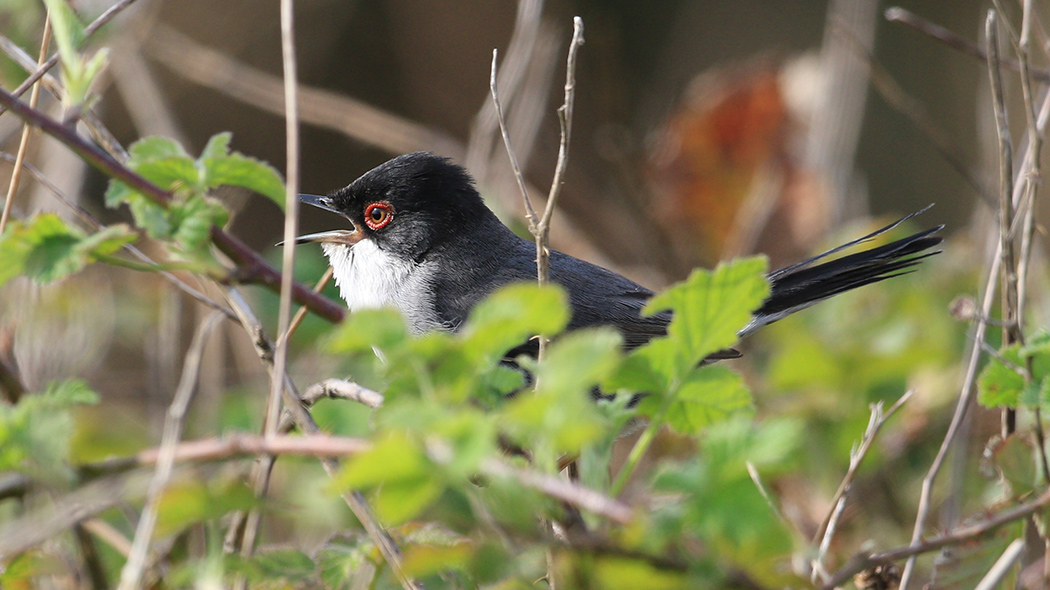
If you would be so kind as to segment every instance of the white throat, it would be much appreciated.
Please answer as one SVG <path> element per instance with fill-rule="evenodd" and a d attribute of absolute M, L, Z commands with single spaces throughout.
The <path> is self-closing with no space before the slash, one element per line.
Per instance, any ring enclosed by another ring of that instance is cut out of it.
<path fill-rule="evenodd" d="M 322 248 L 332 267 L 334 279 L 350 312 L 387 307 L 395 308 L 403 315 L 410 330 L 418 334 L 441 327 L 433 306 L 428 273 L 413 261 L 400 259 L 377 247 L 372 240 L 363 239 L 351 247 L 343 244 L 323 243 Z"/>

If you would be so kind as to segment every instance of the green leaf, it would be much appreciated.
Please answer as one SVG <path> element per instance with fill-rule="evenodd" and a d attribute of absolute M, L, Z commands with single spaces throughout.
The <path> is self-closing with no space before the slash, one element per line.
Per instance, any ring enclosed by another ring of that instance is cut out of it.
<path fill-rule="evenodd" d="M 684 574 L 672 571 L 658 569 L 642 561 L 627 558 L 613 557 L 603 557 L 596 560 L 594 564 L 594 579 L 597 587 L 609 590 L 632 590 L 642 588 L 651 590 L 674 589 L 686 587 Z"/>
<path fill-rule="evenodd" d="M 373 347 L 388 354 L 404 346 L 409 338 L 402 316 L 395 309 L 385 308 L 364 310 L 350 314 L 325 343 L 323 349 L 332 354 L 363 353 L 371 353 Z"/>
<path fill-rule="evenodd" d="M 190 156 L 179 142 L 165 136 L 147 136 L 136 141 L 129 146 L 129 164 L 136 164 L 156 159 L 171 158 L 190 158 Z"/>
<path fill-rule="evenodd" d="M 568 299 L 563 289 L 555 285 L 540 287 L 536 284 L 523 282 L 503 287 L 475 306 L 461 332 L 466 352 L 480 363 L 492 363 L 497 361 L 509 350 L 524 343 L 530 338 L 538 334 L 552 336 L 563 330 L 569 321 Z"/>
<path fill-rule="evenodd" d="M 74 405 L 93 405 L 99 403 L 101 397 L 85 381 L 78 379 L 70 379 L 50 383 L 42 395 L 49 403 L 54 404 L 58 407 L 66 407 Z"/>
<path fill-rule="evenodd" d="M 978 401 L 982 406 L 990 408 L 1002 407 L 1017 408 L 1020 400 L 1021 394 L 1025 387 L 1025 378 L 1018 372 L 1018 368 L 1024 365 L 1020 357 L 1018 344 L 1000 350 L 1000 357 L 990 359 L 988 363 L 982 370 L 977 382 L 978 390 Z"/>
<path fill-rule="evenodd" d="M 232 132 L 222 132 L 212 136 L 209 140 L 202 152 L 200 159 L 202 161 L 213 158 L 220 158 L 229 155 L 229 146 L 232 136 Z"/>
<path fill-rule="evenodd" d="M 546 359 L 536 368 L 536 374 L 541 387 L 557 395 L 572 395 L 588 391 L 600 382 L 606 379 L 617 366 L 620 358 L 623 339 L 620 333 L 612 328 L 593 328 L 573 331 L 558 338 L 552 342 Z"/>
<path fill-rule="evenodd" d="M 70 440 L 74 430 L 71 409 L 76 405 L 97 403 L 98 397 L 82 380 L 69 380 L 50 384 L 44 392 L 23 396 L 15 406 L 0 404 L 0 471 L 15 470 L 46 480 L 61 480 L 72 475 L 67 462 Z"/>
<path fill-rule="evenodd" d="M 679 387 L 676 395 L 666 415 L 667 422 L 678 432 L 688 435 L 696 435 L 709 425 L 723 420 L 734 413 L 752 408 L 752 398 L 749 390 L 739 374 L 724 366 L 713 365 L 695 369 L 688 375 Z M 639 412 L 653 417 L 660 409 L 664 403 L 658 396 L 651 396 L 642 400 L 639 406 Z"/>
<path fill-rule="evenodd" d="M 233 511 L 251 509 L 258 503 L 252 491 L 240 481 L 226 479 L 215 481 L 206 481 L 195 479 L 184 479 L 171 484 L 165 489 L 158 502 L 156 533 L 159 537 L 177 533 L 196 523 L 220 518 Z"/>
<path fill-rule="evenodd" d="M 194 195 L 183 203 L 173 204 L 169 211 L 171 216 L 175 223 L 174 242 L 184 253 L 197 253 L 206 248 L 210 242 L 210 231 L 212 226 L 223 226 L 228 219 L 228 214 L 225 208 L 215 200 L 202 196 Z"/>
<path fill-rule="evenodd" d="M 205 171 L 205 183 L 208 189 L 224 185 L 243 187 L 267 197 L 283 209 L 285 205 L 285 188 L 283 180 L 275 168 L 260 160 L 236 152 L 222 157 L 202 157 Z"/>
<path fill-rule="evenodd" d="M 25 274 L 37 281 L 45 283 L 58 280 L 78 271 L 101 256 L 108 256 L 125 244 L 138 237 L 123 225 L 112 226 L 88 237 L 78 229 L 68 225 L 55 214 L 41 214 L 28 221 L 14 221 L 0 238 L 0 285 L 20 274 Z"/>
<path fill-rule="evenodd" d="M 671 379 L 679 378 L 689 371 L 708 355 L 731 346 L 737 341 L 737 334 L 750 320 L 754 312 L 769 295 L 769 286 L 766 278 L 767 260 L 763 257 L 753 257 L 719 265 L 713 272 L 698 268 L 686 280 L 653 297 L 645 308 L 647 315 L 670 309 L 673 315 L 666 338 L 655 339 L 636 353 L 650 357 L 653 368 Z"/>
<path fill-rule="evenodd" d="M 406 572 L 413 577 L 422 577 L 444 571 L 456 569 L 464 569 L 473 554 L 473 547 L 469 543 L 462 542 L 446 546 L 414 544 L 406 547 L 403 565 Z"/>
<path fill-rule="evenodd" d="M 79 62 L 78 50 L 85 37 L 84 27 L 80 20 L 65 0 L 43 0 L 50 14 L 52 30 L 63 64 L 74 64 Z"/>
<path fill-rule="evenodd" d="M 406 521 L 417 515 L 434 501 L 446 487 L 437 478 L 438 473 L 436 468 L 411 439 L 402 434 L 392 433 L 367 452 L 352 458 L 335 478 L 333 485 L 340 489 L 361 489 L 375 487 L 381 488 L 372 503 L 378 514 L 385 522 L 396 524 Z"/>

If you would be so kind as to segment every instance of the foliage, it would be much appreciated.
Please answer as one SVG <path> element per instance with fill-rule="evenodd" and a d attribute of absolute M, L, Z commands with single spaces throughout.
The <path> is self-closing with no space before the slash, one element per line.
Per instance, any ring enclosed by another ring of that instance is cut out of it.
<path fill-rule="evenodd" d="M 163 205 L 122 182 L 112 180 L 105 196 L 106 204 L 112 208 L 127 203 L 137 223 L 150 237 L 167 242 L 170 250 L 178 259 L 203 262 L 212 262 L 209 252 L 211 226 L 222 227 L 228 219 L 228 212 L 220 203 L 207 195 L 209 190 L 226 185 L 243 187 L 260 193 L 283 207 L 284 189 L 280 175 L 269 165 L 229 149 L 231 133 L 220 133 L 211 138 L 198 158 L 193 160 L 176 141 L 161 137 L 146 137 L 130 145 L 127 166 L 154 184 L 172 193 L 171 201 Z"/>
<path fill-rule="evenodd" d="M 72 409 L 77 405 L 98 403 L 98 394 L 80 380 L 70 380 L 51 384 L 45 391 L 26 395 L 14 406 L 0 405 L 0 471 L 16 471 L 47 482 L 67 480 L 73 475 L 68 463 L 69 445 L 73 431 Z"/>

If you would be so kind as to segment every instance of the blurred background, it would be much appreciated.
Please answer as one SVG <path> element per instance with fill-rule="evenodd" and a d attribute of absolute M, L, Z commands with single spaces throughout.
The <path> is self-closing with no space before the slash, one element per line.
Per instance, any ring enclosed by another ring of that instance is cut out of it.
<path fill-rule="evenodd" d="M 499 87 L 514 147 L 536 199 L 546 194 L 555 164 L 571 18 L 581 15 L 586 27 L 577 73 L 571 156 L 552 238 L 555 247 L 615 269 L 656 290 L 684 277 L 695 266 L 760 251 L 780 267 L 936 202 L 912 227 L 947 223 L 947 250 L 915 274 L 829 302 L 756 336 L 739 365 L 755 388 L 760 414 L 800 414 L 813 426 L 803 462 L 813 469 L 810 480 L 781 483 L 781 494 L 795 498 L 799 521 L 818 520 L 848 458 L 849 445 L 862 433 L 871 401 L 895 399 L 911 386 L 918 392 L 880 451 L 884 458 L 863 482 L 865 498 L 894 535 L 913 518 L 916 485 L 947 424 L 961 378 L 966 325 L 950 319 L 946 306 L 957 294 L 977 294 L 981 264 L 994 234 L 984 199 L 995 196 L 997 155 L 984 63 L 884 16 L 887 3 L 859 0 L 772 2 L 759 0 L 663 1 L 502 1 L 315 0 L 295 4 L 301 93 L 302 192 L 329 193 L 396 154 L 424 149 L 451 157 L 474 173 L 483 196 L 505 221 L 523 232 L 523 210 L 493 113 L 488 87 L 493 48 L 499 51 Z M 214 133 L 233 131 L 233 149 L 285 168 L 278 3 L 253 0 L 139 0 L 88 42 L 113 49 L 94 110 L 123 145 L 154 133 L 177 138 L 195 155 Z M 0 327 L 26 381 L 37 385 L 62 374 L 84 376 L 104 394 L 98 420 L 84 422 L 85 437 L 114 438 L 113 448 L 154 436 L 181 369 L 182 355 L 200 310 L 153 276 L 96 268 L 54 288 L 14 284 L 0 298 Z M 240 327 L 230 325 L 225 338 L 211 342 L 194 430 L 256 426 L 266 377 Z M 36 135 L 29 160 L 65 194 L 108 223 L 130 218 L 126 212 L 103 209 L 104 180 L 62 147 Z M 260 196 L 231 192 L 220 196 L 235 210 L 231 231 L 271 257 L 284 219 L 276 206 Z M 898 5 L 978 44 L 988 2 L 913 0 Z M 0 31 L 35 57 L 43 20 L 43 8 L 31 0 L 5 0 L 0 6 Z M 327 325 L 310 319 L 297 336 L 294 372 L 305 381 L 338 370 L 311 347 Z M 18 214 L 47 209 L 70 215 L 38 182 L 24 182 L 15 204 Z M 363 429 L 367 417 L 362 411 L 318 408 L 330 428 Z M 312 284 L 326 266 L 317 248 L 302 248 L 296 274 Z M 1 117 L 0 150 L 16 151 L 20 120 Z M 310 209 L 302 218 L 303 232 L 327 230 L 340 221 Z M 276 316 L 273 296 L 253 288 L 263 322 L 272 329 Z M 0 72 L 8 89 L 24 78 L 26 72 L 5 57 Z M 110 5 L 109 1 L 82 0 L 75 5 L 88 22 Z M 917 477 L 897 488 L 887 476 L 903 469 Z M 1045 317 L 1045 298 L 1034 297 L 1030 308 L 1036 322 Z M 978 477 L 975 469 L 959 462 L 955 481 Z M 45 94 L 41 107 L 57 115 L 60 105 Z M 110 433 L 113 416 L 120 416 L 126 431 Z M 1020 113 L 1019 91 L 1013 82 L 1011 104 Z M 672 439 L 659 452 L 677 452 Z"/>

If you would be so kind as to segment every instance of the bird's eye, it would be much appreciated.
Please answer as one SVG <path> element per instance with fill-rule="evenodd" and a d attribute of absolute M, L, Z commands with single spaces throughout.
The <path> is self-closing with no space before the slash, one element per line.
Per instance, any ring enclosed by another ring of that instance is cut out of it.
<path fill-rule="evenodd" d="M 386 226 L 392 220 L 393 214 L 393 208 L 389 203 L 381 202 L 377 202 L 371 204 L 366 207 L 364 216 L 366 225 L 373 230 L 378 230 Z"/>

